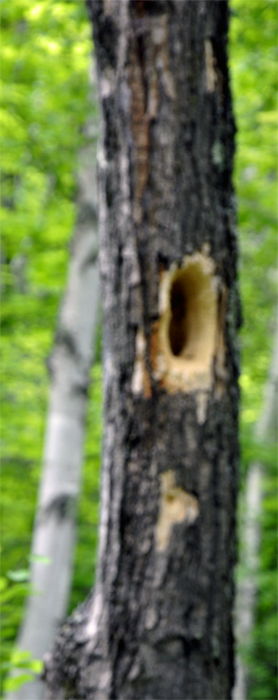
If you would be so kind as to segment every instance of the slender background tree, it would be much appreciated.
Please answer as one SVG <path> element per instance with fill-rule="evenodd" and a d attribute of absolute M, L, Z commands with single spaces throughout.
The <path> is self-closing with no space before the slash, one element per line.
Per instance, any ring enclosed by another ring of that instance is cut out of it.
<path fill-rule="evenodd" d="M 89 140 L 80 155 L 80 167 L 78 180 L 77 219 L 72 245 L 68 282 L 56 331 L 55 344 L 49 360 L 51 383 L 43 459 L 43 467 L 32 541 L 31 560 L 31 593 L 28 598 L 23 621 L 16 646 L 23 652 L 28 652 L 40 661 L 51 645 L 67 611 L 72 582 L 73 561 L 76 538 L 76 511 L 81 487 L 84 439 L 90 371 L 95 354 L 100 312 L 99 278 L 97 261 L 98 255 L 96 179 L 95 166 L 95 144 L 90 144 Z M 44 684 L 37 678 L 33 682 L 25 684 L 9 697 L 18 699 L 43 698 Z M 87 131 L 95 131 L 97 125 L 91 124 Z"/>

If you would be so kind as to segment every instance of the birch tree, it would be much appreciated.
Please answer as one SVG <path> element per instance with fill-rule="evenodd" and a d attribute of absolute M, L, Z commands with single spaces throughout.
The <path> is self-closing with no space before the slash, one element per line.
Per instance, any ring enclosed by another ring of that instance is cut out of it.
<path fill-rule="evenodd" d="M 262 509 L 264 465 L 257 461 L 250 464 L 247 475 L 245 491 L 241 498 L 243 515 L 242 519 L 241 534 L 242 543 L 241 564 L 244 568 L 245 574 L 239 582 L 238 586 L 236 612 L 236 628 L 238 644 L 244 649 L 249 644 L 254 627 L 254 619 L 256 599 L 258 592 L 258 573 L 259 551 L 261 535 L 261 527 L 260 518 Z M 268 379 L 265 388 L 264 402 L 260 418 L 256 426 L 256 439 L 275 444 L 277 432 L 277 417 L 278 359 L 278 325 L 276 321 L 272 358 Z M 232 700 L 243 700 L 247 697 L 248 687 L 248 668 L 239 654 L 237 660 L 237 677 Z"/>
<path fill-rule="evenodd" d="M 59 316 L 54 347 L 49 363 L 51 375 L 51 382 L 41 481 L 32 542 L 31 586 L 32 592 L 27 601 L 26 610 L 17 642 L 18 649 L 30 652 L 34 658 L 41 659 L 53 641 L 59 627 L 66 615 L 72 579 L 72 571 L 76 533 L 76 507 L 81 485 L 81 473 L 89 375 L 94 356 L 99 315 L 99 278 L 97 260 L 98 255 L 95 162 L 95 146 L 93 139 L 80 154 L 77 205 L 77 220 L 73 239 L 67 287 Z M 40 700 L 44 694 L 44 684 L 37 678 L 25 684 L 9 695 L 10 700 Z M 96 129 L 92 123 L 87 129 Z"/>
<path fill-rule="evenodd" d="M 232 176 L 235 128 L 232 111 L 227 62 L 228 7 L 226 1 L 160 0 L 88 0 L 93 25 L 102 118 L 102 133 L 98 159 L 100 259 L 104 316 L 104 430 L 99 555 L 95 589 L 87 601 L 62 628 L 45 666 L 47 698 L 126 699 L 230 699 L 234 678 L 232 614 L 234 598 L 233 570 L 236 557 L 235 521 L 238 461 L 238 366 L 237 329 L 240 319 L 237 285 L 237 254 Z"/>

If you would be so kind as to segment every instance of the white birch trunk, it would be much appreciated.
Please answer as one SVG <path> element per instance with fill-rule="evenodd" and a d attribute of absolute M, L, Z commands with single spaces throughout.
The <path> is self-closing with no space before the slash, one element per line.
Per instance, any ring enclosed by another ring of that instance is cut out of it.
<path fill-rule="evenodd" d="M 81 154 L 77 208 L 77 221 L 73 241 L 67 287 L 60 314 L 54 349 L 50 361 L 50 368 L 52 376 L 43 459 L 43 467 L 32 544 L 32 555 L 36 557 L 48 557 L 49 563 L 38 560 L 32 561 L 31 582 L 33 593 L 29 598 L 17 645 L 22 650 L 28 650 L 37 659 L 41 660 L 56 635 L 58 627 L 66 614 L 72 578 L 72 568 L 75 539 L 75 519 L 76 505 L 80 490 L 81 472 L 89 374 L 93 359 L 96 338 L 99 307 L 99 278 L 97 260 L 98 255 L 95 164 L 96 158 L 94 145 L 86 146 Z M 9 700 L 40 700 L 44 693 L 44 684 L 38 680 L 28 683 L 9 695 Z"/>
<path fill-rule="evenodd" d="M 242 554 L 242 560 L 247 571 L 245 578 L 239 583 L 238 588 L 236 610 L 236 635 L 238 644 L 246 644 L 250 638 L 254 622 L 254 612 L 257 587 L 258 556 L 260 540 L 260 533 L 259 516 L 261 511 L 262 489 L 262 475 L 263 467 L 259 462 L 255 462 L 250 465 L 247 476 L 243 507 L 244 515 L 242 529 L 243 533 Z M 274 341 L 273 356 L 269 376 L 266 387 L 263 411 L 256 427 L 256 437 L 261 440 L 274 439 L 277 426 L 277 398 L 278 376 L 278 324 L 277 326 Z M 238 653 L 236 661 L 236 682 L 233 694 L 233 700 L 247 700 L 247 677 L 246 668 Z"/>

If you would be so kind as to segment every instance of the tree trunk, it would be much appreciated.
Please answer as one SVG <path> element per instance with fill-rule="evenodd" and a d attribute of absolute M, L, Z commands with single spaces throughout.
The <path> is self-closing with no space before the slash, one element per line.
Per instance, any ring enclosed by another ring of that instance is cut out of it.
<path fill-rule="evenodd" d="M 258 564 L 261 529 L 259 521 L 263 494 L 262 484 L 263 466 L 259 461 L 250 464 L 246 479 L 245 491 L 241 499 L 243 503 L 242 510 L 243 516 L 241 540 L 242 544 L 241 562 L 247 574 L 239 580 L 236 605 L 236 634 L 238 645 L 245 649 L 250 641 L 254 623 L 254 617 L 256 598 L 258 590 Z M 276 321 L 272 359 L 267 383 L 265 389 L 265 394 L 262 412 L 255 431 L 255 436 L 262 441 L 275 442 L 277 431 L 277 417 L 278 403 L 277 399 L 278 385 L 278 325 Z M 233 696 L 233 700 L 247 700 L 248 671 L 239 653 L 236 660 L 237 673 Z"/>
<path fill-rule="evenodd" d="M 93 22 L 102 116 L 102 138 L 99 156 L 99 204 L 100 260 L 104 314 L 104 433 L 99 558 L 95 592 L 85 606 L 65 625 L 46 664 L 47 698 L 126 699 L 230 699 L 233 682 L 233 647 L 232 614 L 234 595 L 233 570 L 236 557 L 235 519 L 238 459 L 238 359 L 236 331 L 240 319 L 236 275 L 236 251 L 234 198 L 231 178 L 234 147 L 234 130 L 226 55 L 228 12 L 226 1 L 160 0 L 88 0 Z"/>
<path fill-rule="evenodd" d="M 59 627 L 66 614 L 71 586 L 73 557 L 75 541 L 75 521 L 76 505 L 80 490 L 83 445 L 89 376 L 94 354 L 99 312 L 99 276 L 97 262 L 98 253 L 95 166 L 95 146 L 91 142 L 80 155 L 80 168 L 78 180 L 77 221 L 73 240 L 68 283 L 59 318 L 54 349 L 49 363 L 52 375 L 40 490 L 32 544 L 31 586 L 34 592 L 28 599 L 24 618 L 17 642 L 17 648 L 30 651 L 34 658 L 41 659 L 52 643 Z M 40 700 L 44 694 L 44 685 L 40 679 L 36 679 L 8 695 L 10 700 Z"/>

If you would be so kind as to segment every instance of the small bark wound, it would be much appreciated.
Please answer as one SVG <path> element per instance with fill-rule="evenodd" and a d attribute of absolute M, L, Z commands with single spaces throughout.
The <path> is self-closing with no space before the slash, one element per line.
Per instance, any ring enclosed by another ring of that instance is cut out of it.
<path fill-rule="evenodd" d="M 217 60 L 214 54 L 213 45 L 210 39 L 205 39 L 205 55 L 206 77 L 206 84 L 207 92 L 212 93 L 217 89 L 222 102 L 223 96 L 223 87 L 224 77 L 217 64 Z"/>
<path fill-rule="evenodd" d="M 134 369 L 132 379 L 132 389 L 133 393 L 139 395 L 143 393 L 146 399 L 152 396 L 150 377 L 146 367 L 145 352 L 146 354 L 146 339 L 143 331 L 139 328 L 137 332 L 136 340 L 135 357 Z"/>
<path fill-rule="evenodd" d="M 173 526 L 177 523 L 183 522 L 189 526 L 195 522 L 199 514 L 199 502 L 193 495 L 176 486 L 174 471 L 170 470 L 161 474 L 161 493 L 160 510 L 156 530 L 156 546 L 158 551 L 163 551 L 167 549 L 170 539 Z"/>
<path fill-rule="evenodd" d="M 222 282 L 222 284 L 219 290 L 218 309 L 218 318 L 216 340 L 215 365 L 215 375 L 216 377 L 215 394 L 217 398 L 221 398 L 225 390 L 226 383 L 227 381 L 226 356 L 225 330 L 227 309 L 227 296 L 228 294 L 227 289 Z"/>
<path fill-rule="evenodd" d="M 214 92 L 217 84 L 216 58 L 214 57 L 212 43 L 210 39 L 205 39 L 205 51 L 206 73 L 206 83 L 208 92 Z"/>

